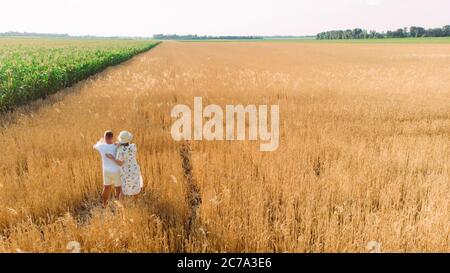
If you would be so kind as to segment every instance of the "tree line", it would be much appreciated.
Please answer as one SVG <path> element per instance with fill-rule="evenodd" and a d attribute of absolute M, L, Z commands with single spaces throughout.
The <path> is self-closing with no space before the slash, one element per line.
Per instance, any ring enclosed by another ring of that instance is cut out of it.
<path fill-rule="evenodd" d="M 320 40 L 329 39 L 370 39 L 393 38 L 405 38 L 412 37 L 410 38 L 427 37 L 450 37 L 450 25 L 447 25 L 441 28 L 432 28 L 426 29 L 422 27 L 414 26 L 402 28 L 392 31 L 383 32 L 379 32 L 372 30 L 369 31 L 364 29 L 359 28 L 343 30 L 336 30 L 323 32 L 316 34 L 316 39 Z"/>
<path fill-rule="evenodd" d="M 63 34 L 43 33 L 38 33 L 24 32 L 20 32 L 10 31 L 8 32 L 0 33 L 0 36 L 3 37 L 46 37 L 54 38 L 52 37 L 61 38 L 66 38 L 71 37 L 67 34 Z"/>
<path fill-rule="evenodd" d="M 48 33 L 21 32 L 11 31 L 7 32 L 4 32 L 0 33 L 0 37 L 19 37 L 52 38 L 75 39 L 106 39 L 129 40 L 147 40 L 151 38 L 149 37 L 145 37 L 123 36 L 103 36 L 87 35 L 83 35 L 73 36 L 68 34 Z"/>

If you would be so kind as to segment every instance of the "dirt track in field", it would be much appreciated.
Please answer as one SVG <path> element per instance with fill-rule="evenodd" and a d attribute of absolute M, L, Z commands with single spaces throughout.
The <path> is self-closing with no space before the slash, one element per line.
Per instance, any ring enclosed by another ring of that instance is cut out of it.
<path fill-rule="evenodd" d="M 0 163 L 0 228 L 8 231 L 7 238 L 0 238 L 0 251 L 20 249 L 27 251 L 64 251 L 67 241 L 78 240 L 85 251 L 308 251 L 316 252 L 364 251 L 368 241 L 381 241 L 383 251 L 449 251 L 449 207 L 450 151 L 450 45 L 333 44 L 273 43 L 253 42 L 199 43 L 165 42 L 150 51 L 109 69 L 44 101 L 39 101 L 0 118 L 0 145 L 2 152 Z M 188 235 L 184 228 L 192 213 L 186 198 L 185 171 L 179 155 L 180 147 L 170 136 L 170 108 L 179 103 L 193 105 L 193 96 L 203 96 L 203 104 L 279 104 L 281 111 L 281 143 L 277 152 L 259 153 L 259 142 L 191 142 L 190 165 L 203 203 L 195 212 L 196 220 Z M 107 129 L 132 131 L 138 146 L 138 158 L 146 185 L 144 194 L 138 206 L 113 204 L 114 215 L 90 206 L 98 201 L 102 178 L 100 160 L 91 147 Z M 90 207 L 87 222 L 77 228 L 76 213 Z"/>

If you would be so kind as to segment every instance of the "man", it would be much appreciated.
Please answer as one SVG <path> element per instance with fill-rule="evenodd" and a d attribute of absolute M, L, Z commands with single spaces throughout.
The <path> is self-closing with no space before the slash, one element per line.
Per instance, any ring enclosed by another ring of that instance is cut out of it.
<path fill-rule="evenodd" d="M 103 184 L 104 186 L 102 195 L 103 199 L 103 206 L 106 207 L 109 198 L 111 194 L 112 188 L 114 185 L 115 189 L 115 198 L 118 200 L 121 194 L 121 190 L 120 167 L 112 160 L 106 157 L 107 154 L 116 155 L 116 146 L 113 140 L 113 131 L 106 131 L 104 134 L 104 138 L 102 139 L 93 146 L 100 154 L 102 159 L 103 173 Z"/>

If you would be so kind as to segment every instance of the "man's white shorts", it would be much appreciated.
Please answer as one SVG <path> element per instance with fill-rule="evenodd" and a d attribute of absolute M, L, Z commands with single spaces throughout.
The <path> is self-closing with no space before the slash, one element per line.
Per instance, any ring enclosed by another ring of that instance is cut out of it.
<path fill-rule="evenodd" d="M 108 186 L 113 185 L 116 187 L 121 187 L 121 185 L 120 172 L 112 172 L 104 171 L 103 174 L 103 182 L 105 186 Z"/>

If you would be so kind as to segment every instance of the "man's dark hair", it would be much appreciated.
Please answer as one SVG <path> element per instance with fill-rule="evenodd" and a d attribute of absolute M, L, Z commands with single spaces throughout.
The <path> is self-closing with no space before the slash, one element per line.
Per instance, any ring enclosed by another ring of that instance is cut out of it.
<path fill-rule="evenodd" d="M 108 137 L 108 139 L 113 138 L 113 132 L 109 130 L 107 131 L 105 131 L 104 136 L 106 140 Z"/>

